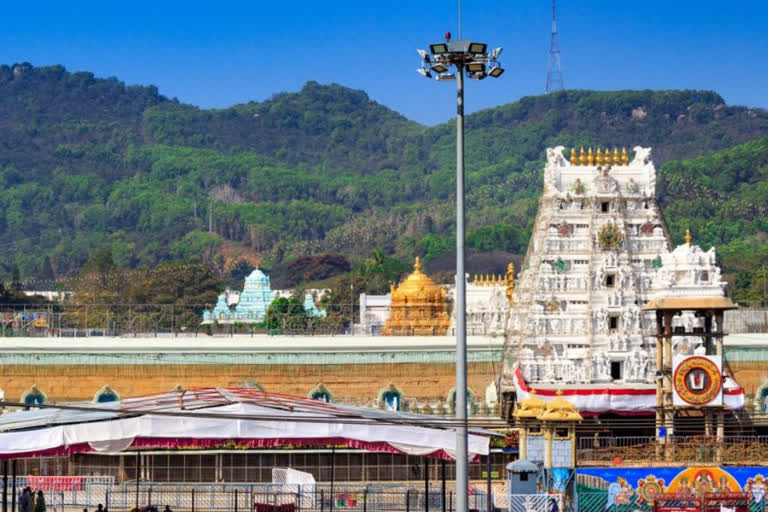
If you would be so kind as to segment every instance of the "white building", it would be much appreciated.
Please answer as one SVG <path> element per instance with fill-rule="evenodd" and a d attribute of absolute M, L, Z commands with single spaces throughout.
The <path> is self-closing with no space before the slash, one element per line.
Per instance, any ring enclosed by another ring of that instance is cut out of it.
<path fill-rule="evenodd" d="M 379 334 L 391 312 L 391 294 L 381 295 L 369 295 L 362 292 L 359 296 L 359 324 L 355 324 L 355 331 L 366 334 Z"/>
<path fill-rule="evenodd" d="M 507 280 L 502 276 L 477 275 L 470 281 L 468 275 L 466 286 L 466 330 L 468 335 L 478 335 L 505 336 L 509 314 L 509 303 L 506 295 L 508 284 Z M 450 296 L 453 300 L 453 309 L 450 333 L 451 335 L 456 324 L 455 293 L 455 285 L 450 290 Z"/>
<path fill-rule="evenodd" d="M 674 250 L 655 197 L 656 170 L 650 159 L 650 148 L 635 147 L 633 161 L 616 153 L 606 161 L 598 150 L 598 156 L 571 153 L 571 162 L 562 155 L 563 147 L 548 149 L 544 178 L 544 188 L 527 253 L 514 293 L 505 350 L 505 363 L 502 390 L 515 390 L 520 400 L 534 384 L 541 396 L 560 388 L 575 390 L 569 397 L 583 411 L 644 411 L 650 405 L 627 390 L 640 390 L 655 401 L 655 318 L 641 310 L 655 296 L 723 296 L 723 284 L 713 248 L 706 252 L 688 242 Z M 679 339 L 676 348 L 681 353 L 693 353 L 700 339 Z M 694 318 L 681 318 L 680 322 L 695 322 Z"/>

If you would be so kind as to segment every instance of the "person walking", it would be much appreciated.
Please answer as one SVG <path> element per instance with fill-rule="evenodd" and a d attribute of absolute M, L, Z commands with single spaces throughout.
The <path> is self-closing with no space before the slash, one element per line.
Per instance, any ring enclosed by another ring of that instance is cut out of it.
<path fill-rule="evenodd" d="M 31 490 L 29 487 L 25 487 L 19 501 L 19 512 L 32 512 L 31 507 L 31 503 L 32 499 L 31 494 Z"/>
<path fill-rule="evenodd" d="M 43 491 L 42 490 L 38 490 L 33 512 L 46 512 L 46 504 Z"/>

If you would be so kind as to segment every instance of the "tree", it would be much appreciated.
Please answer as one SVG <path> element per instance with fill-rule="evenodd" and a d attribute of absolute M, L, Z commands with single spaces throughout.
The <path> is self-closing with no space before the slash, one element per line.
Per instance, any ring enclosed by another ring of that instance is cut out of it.
<path fill-rule="evenodd" d="M 12 272 L 11 285 L 10 283 L 9 292 L 13 294 L 21 294 L 23 286 L 21 281 L 20 272 L 18 266 L 14 265 Z"/>
<path fill-rule="evenodd" d="M 112 255 L 112 248 L 102 248 L 96 249 L 92 254 L 81 270 L 81 275 L 96 274 L 104 274 L 115 268 L 115 266 Z"/>
<path fill-rule="evenodd" d="M 287 284 L 291 287 L 303 282 L 323 280 L 350 271 L 352 267 L 349 261 L 343 255 L 326 253 L 316 256 L 305 256 L 298 258 L 289 264 L 286 269 L 285 274 L 287 274 Z"/>
<path fill-rule="evenodd" d="M 228 273 L 227 283 L 230 288 L 240 290 L 243 288 L 245 278 L 253 272 L 256 267 L 249 261 L 245 259 L 239 259 L 231 268 Z"/>
<path fill-rule="evenodd" d="M 270 330 L 279 329 L 303 329 L 307 327 L 308 319 L 308 314 L 304 309 L 302 301 L 295 297 L 287 298 L 282 297 L 274 300 L 267 309 L 266 318 L 265 323 Z"/>
<path fill-rule="evenodd" d="M 55 273 L 54 273 L 50 258 L 49 256 L 45 256 L 42 263 L 39 275 L 39 280 L 47 283 L 47 285 L 51 287 L 52 290 L 55 285 Z"/>

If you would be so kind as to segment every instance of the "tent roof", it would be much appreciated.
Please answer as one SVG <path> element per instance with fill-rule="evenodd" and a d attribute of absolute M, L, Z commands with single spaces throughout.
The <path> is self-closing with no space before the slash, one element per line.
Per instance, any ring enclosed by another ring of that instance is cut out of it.
<path fill-rule="evenodd" d="M 0 458 L 15 458 L 23 456 L 147 448 L 210 447 L 232 440 L 243 446 L 257 448 L 304 445 L 341 445 L 372 450 L 447 458 L 453 458 L 456 443 L 452 420 L 364 408 L 344 406 L 294 396 L 264 392 L 254 388 L 201 388 L 126 399 L 105 403 L 78 402 L 9 413 L 0 417 Z M 470 459 L 488 454 L 488 432 L 473 430 L 469 436 Z"/>

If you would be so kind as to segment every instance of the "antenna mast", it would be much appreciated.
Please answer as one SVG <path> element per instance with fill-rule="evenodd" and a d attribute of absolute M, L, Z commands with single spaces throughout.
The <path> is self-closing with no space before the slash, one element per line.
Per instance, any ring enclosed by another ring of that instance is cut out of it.
<path fill-rule="evenodd" d="M 556 0 L 552 0 L 552 30 L 550 44 L 547 75 L 545 93 L 558 91 L 564 89 L 560 57 L 560 52 L 559 39 L 556 22 Z"/>
<path fill-rule="evenodd" d="M 458 0 L 458 11 L 459 31 L 459 39 L 463 39 L 462 20 L 462 4 L 461 0 Z"/>

